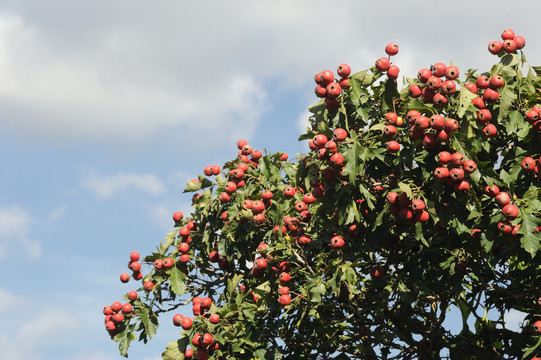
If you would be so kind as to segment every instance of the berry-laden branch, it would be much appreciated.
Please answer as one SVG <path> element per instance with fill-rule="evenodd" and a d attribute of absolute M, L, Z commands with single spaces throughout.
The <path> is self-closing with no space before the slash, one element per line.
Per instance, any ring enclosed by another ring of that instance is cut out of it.
<path fill-rule="evenodd" d="M 462 76 L 458 67 L 437 62 L 422 64 L 419 71 L 399 88 L 398 44 L 390 43 L 373 67 L 354 73 L 348 64 L 341 64 L 335 74 L 328 69 L 315 74 L 317 103 L 310 107 L 310 127 L 299 138 L 307 141 L 307 153 L 291 160 L 286 153 L 265 154 L 239 139 L 234 159 L 222 166 L 206 165 L 202 174 L 188 183 L 185 191 L 193 193 L 191 214 L 173 213 L 175 229 L 153 253 L 141 259 L 137 251 L 130 254 L 129 273 L 121 274 L 121 282 L 142 281 L 125 298 L 103 308 L 106 329 L 125 356 L 132 339 L 149 340 L 157 333 L 158 316 L 183 329 L 178 338 L 171 341 L 162 355 L 164 359 L 463 359 L 534 358 L 541 355 L 541 251 L 541 93 L 541 67 L 531 66 L 525 75 L 524 39 L 507 28 L 488 48 L 498 62 L 488 71 L 467 70 Z M 528 314 L 518 326 L 504 323 L 504 315 L 511 310 Z M 462 314 L 462 329 L 445 320 L 450 309 Z M 484 308 L 484 317 L 476 312 Z"/>

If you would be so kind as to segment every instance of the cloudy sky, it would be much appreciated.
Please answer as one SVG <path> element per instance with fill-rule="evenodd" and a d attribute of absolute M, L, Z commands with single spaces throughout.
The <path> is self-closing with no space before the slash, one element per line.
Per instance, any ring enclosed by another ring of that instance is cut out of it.
<path fill-rule="evenodd" d="M 0 267 L 3 275 L 0 290 L 0 350 L 4 359 L 104 360 L 119 359 L 116 344 L 109 340 L 103 326 L 102 307 L 118 299 L 135 285 L 120 283 L 118 276 L 125 271 L 130 251 L 151 252 L 172 226 L 171 214 L 178 210 L 189 212 L 190 199 L 181 193 L 187 180 L 196 177 L 206 165 L 222 164 L 236 155 L 235 141 L 244 137 L 255 148 L 296 153 L 307 149 L 296 141 L 306 122 L 306 108 L 315 101 L 313 74 L 346 62 L 356 71 L 372 66 L 389 42 L 397 42 L 401 48 L 394 61 L 408 77 L 435 62 L 453 63 L 464 73 L 469 67 L 487 71 L 496 59 L 486 49 L 508 26 L 527 39 L 525 51 L 532 65 L 541 65 L 541 4 L 535 0 L 510 5 L 507 1 L 389 1 L 364 4 L 360 1 L 203 1 L 199 2 L 124 0 L 107 1 L 41 0 L 4 0 L 0 1 L 0 255 Z M 156 359 L 178 332 L 166 318 L 156 337 L 149 345 L 133 344 L 129 358 L 140 360 Z"/>

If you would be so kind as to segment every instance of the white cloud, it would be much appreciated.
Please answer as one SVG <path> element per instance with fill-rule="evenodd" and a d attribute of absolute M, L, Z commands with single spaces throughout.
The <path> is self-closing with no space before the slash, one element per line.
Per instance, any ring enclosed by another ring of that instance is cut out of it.
<path fill-rule="evenodd" d="M 147 193 L 151 195 L 159 195 L 165 192 L 165 187 L 159 178 L 153 174 L 119 173 L 111 175 L 98 175 L 94 170 L 89 170 L 84 173 L 83 185 L 85 188 L 95 193 L 100 199 L 110 199 L 115 196 L 128 190 L 134 190 Z"/>
<path fill-rule="evenodd" d="M 23 303 L 27 302 L 27 299 L 2 289 L 0 289 L 0 316 L 4 313 L 13 311 L 16 307 L 20 307 Z"/>
<path fill-rule="evenodd" d="M 485 49 L 489 41 L 499 36 L 499 25 L 481 27 L 474 37 L 464 33 L 443 34 L 427 30 L 424 22 L 413 22 L 400 32 L 392 24 L 398 24 L 405 14 L 417 15 L 416 7 L 396 1 L 392 2 L 393 11 L 387 12 L 385 18 L 365 15 L 381 11 L 381 5 L 346 1 L 337 8 L 336 4 L 317 0 L 292 2 L 283 0 L 267 3 L 233 1 L 202 3 L 171 2 L 159 4 L 121 0 L 113 2 L 98 0 L 83 5 L 67 0 L 52 0 L 47 8 L 38 3 L 0 8 L 0 106 L 3 115 L 2 127 L 27 137 L 34 135 L 45 141 L 88 141 L 135 146 L 155 135 L 191 146 L 215 147 L 239 137 L 251 137 L 267 108 L 267 91 L 263 84 L 276 83 L 277 91 L 302 88 L 318 70 L 333 69 L 345 61 L 356 71 L 372 66 L 377 57 L 384 56 L 384 46 L 391 41 L 399 43 L 401 51 L 393 60 L 402 69 L 401 75 L 414 76 L 417 70 L 436 61 L 448 62 L 452 59 L 463 72 L 467 66 L 487 68 L 494 59 Z M 516 31 L 527 37 L 538 35 L 534 13 L 521 15 Z M 461 6 L 470 6 L 472 11 L 482 11 L 484 5 L 459 1 L 446 9 L 448 16 L 459 19 L 463 16 Z M 333 14 L 339 14 L 339 20 L 330 20 Z M 528 54 L 541 52 L 527 48 Z M 507 13 L 506 23 L 514 17 Z"/>
<path fill-rule="evenodd" d="M 53 343 L 62 341 L 62 335 L 72 330 L 76 330 L 81 328 L 80 322 L 69 311 L 62 309 L 48 309 L 44 312 L 39 314 L 31 319 L 23 323 L 17 333 L 17 339 L 22 343 L 28 343 L 34 346 L 45 343 Z"/>
<path fill-rule="evenodd" d="M 55 222 L 64 216 L 67 210 L 67 206 L 65 205 L 63 205 L 59 207 L 52 210 L 49 214 L 49 222 L 51 223 Z"/>
<path fill-rule="evenodd" d="M 24 252 L 28 256 L 35 259 L 40 257 L 41 253 L 41 245 L 39 241 L 30 238 L 28 234 L 30 232 L 32 221 L 28 212 L 20 206 L 16 204 L 5 207 L 0 207 L 0 258 L 5 257 L 15 252 Z"/>

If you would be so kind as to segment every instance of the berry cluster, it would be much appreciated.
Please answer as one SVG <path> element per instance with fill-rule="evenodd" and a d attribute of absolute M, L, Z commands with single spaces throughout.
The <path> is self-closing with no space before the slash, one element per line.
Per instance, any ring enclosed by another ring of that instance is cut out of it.
<path fill-rule="evenodd" d="M 521 49 L 525 46 L 525 41 L 524 37 L 520 36 L 515 36 L 513 29 L 505 29 L 501 35 L 503 42 L 498 40 L 490 42 L 488 46 L 488 50 L 495 55 L 500 55 L 503 53 L 513 53 Z"/>
<path fill-rule="evenodd" d="M 337 98 L 341 95 L 342 89 L 346 89 L 350 87 L 350 81 L 349 76 L 351 72 L 350 66 L 346 64 L 341 64 L 337 69 L 337 73 L 340 77 L 340 80 L 335 80 L 333 72 L 329 70 L 325 70 L 318 73 L 313 77 L 317 85 L 315 89 L 315 93 L 317 97 L 326 99 L 324 101 L 325 106 L 330 109 L 336 109 L 339 104 Z"/>
<path fill-rule="evenodd" d="M 471 174 L 477 170 L 477 164 L 472 160 L 465 160 L 465 156 L 460 153 L 456 152 L 452 154 L 446 151 L 442 151 L 437 156 L 437 160 L 441 167 L 437 167 L 434 171 L 434 176 L 439 180 L 445 181 L 446 184 L 453 187 L 455 192 L 466 193 L 470 190 L 470 183 L 465 179 L 465 175 Z"/>

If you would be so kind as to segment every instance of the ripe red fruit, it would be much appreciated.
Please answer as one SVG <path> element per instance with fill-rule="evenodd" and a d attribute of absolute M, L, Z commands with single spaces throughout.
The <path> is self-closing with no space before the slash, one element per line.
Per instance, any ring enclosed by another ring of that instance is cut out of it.
<path fill-rule="evenodd" d="M 112 316 L 112 320 L 117 323 L 119 323 L 123 321 L 124 319 L 124 315 L 121 313 L 117 313 Z"/>
<path fill-rule="evenodd" d="M 128 292 L 127 296 L 129 300 L 133 301 L 137 299 L 138 297 L 138 295 L 136 291 L 132 290 L 133 291 Z"/>
<path fill-rule="evenodd" d="M 221 170 L 219 165 L 213 165 L 212 168 L 212 175 L 217 175 L 219 174 Z"/>
<path fill-rule="evenodd" d="M 387 70 L 387 75 L 389 79 L 393 80 L 397 79 L 400 71 L 399 67 L 395 65 L 391 65 L 388 71 Z"/>
<path fill-rule="evenodd" d="M 440 165 L 445 165 L 449 162 L 451 158 L 451 154 L 450 153 L 446 151 L 441 151 L 436 157 L 436 159 Z"/>
<path fill-rule="evenodd" d="M 129 281 L 130 277 L 130 275 L 126 273 L 122 273 L 120 276 L 120 279 L 122 283 L 127 283 Z"/>
<path fill-rule="evenodd" d="M 189 252 L 190 247 L 188 243 L 183 242 L 179 244 L 178 249 L 180 253 L 185 254 Z"/>
<path fill-rule="evenodd" d="M 448 178 L 449 174 L 449 169 L 445 167 L 439 167 L 435 169 L 434 174 L 436 178 L 442 180 Z"/>
<path fill-rule="evenodd" d="M 470 185 L 468 181 L 463 180 L 458 182 L 453 185 L 453 190 L 454 188 L 455 192 L 461 193 L 465 193 L 469 192 L 470 188 Z"/>
<path fill-rule="evenodd" d="M 430 69 L 433 76 L 439 77 L 443 77 L 445 75 L 445 71 L 447 67 L 446 65 L 440 62 L 433 64 Z"/>
<path fill-rule="evenodd" d="M 510 221 L 502 221 L 504 222 L 499 222 L 497 225 L 498 229 L 501 233 L 508 234 L 509 234 L 512 232 L 513 228 L 513 226 Z"/>
<path fill-rule="evenodd" d="M 436 90 L 440 88 L 442 83 L 440 78 L 435 76 L 431 76 L 427 81 L 426 84 L 427 88 L 428 88 L 431 90 Z"/>
<path fill-rule="evenodd" d="M 285 272 L 282 272 L 279 276 L 279 280 L 281 284 L 285 284 L 290 281 L 291 278 L 289 273 Z"/>
<path fill-rule="evenodd" d="M 114 301 L 110 307 L 110 309 L 115 313 L 121 311 L 122 307 L 122 303 L 118 301 Z M 105 312 L 105 307 L 104 309 L 104 314 Z M 106 315 L 108 315 L 107 313 Z"/>
<path fill-rule="evenodd" d="M 335 237 L 331 238 L 331 247 L 336 250 L 339 249 L 343 247 L 345 243 L 344 239 L 340 236 L 333 236 Z"/>
<path fill-rule="evenodd" d="M 463 86 L 471 92 L 475 94 L 477 94 L 478 90 L 477 85 L 474 83 L 467 83 L 467 84 Z"/>
<path fill-rule="evenodd" d="M 209 165 L 205 167 L 203 173 L 207 176 L 211 176 L 212 174 L 212 167 L 213 166 Z"/>
<path fill-rule="evenodd" d="M 435 147 L 438 143 L 436 135 L 433 133 L 426 133 L 423 138 L 422 140 L 422 144 L 425 149 L 431 149 Z"/>
<path fill-rule="evenodd" d="M 326 97 L 324 101 L 324 104 L 328 110 L 334 110 L 338 108 L 339 104 L 338 100 L 332 98 Z"/>
<path fill-rule="evenodd" d="M 337 98 L 341 93 L 341 88 L 340 84 L 336 83 L 331 83 L 326 86 L 327 97 L 330 98 Z"/>
<path fill-rule="evenodd" d="M 157 270 L 161 270 L 163 268 L 164 264 L 163 260 L 161 259 L 156 259 L 154 262 L 154 268 Z"/>
<path fill-rule="evenodd" d="M 377 280 L 382 279 L 384 276 L 384 269 L 380 268 L 382 267 L 376 266 L 378 267 L 374 267 L 371 271 L 370 274 L 372 278 L 372 279 Z"/>
<path fill-rule="evenodd" d="M 386 124 L 390 124 L 392 125 L 396 124 L 398 117 L 396 113 L 392 112 L 387 112 L 385 116 L 385 120 Z"/>
<path fill-rule="evenodd" d="M 464 156 L 460 153 L 458 152 L 456 152 L 451 155 L 449 162 L 452 168 L 453 167 L 462 167 L 463 163 L 465 160 Z"/>
<path fill-rule="evenodd" d="M 291 186 L 289 186 L 284 189 L 284 195 L 287 197 L 293 197 L 295 194 L 295 188 Z"/>
<path fill-rule="evenodd" d="M 430 117 L 429 124 L 430 127 L 436 130 L 440 130 L 444 128 L 445 120 L 445 118 L 441 115 L 434 115 Z"/>
<path fill-rule="evenodd" d="M 128 266 L 132 271 L 136 272 L 141 270 L 141 264 L 138 262 L 130 262 Z"/>
<path fill-rule="evenodd" d="M 525 116 L 526 116 L 526 120 L 530 123 L 533 124 L 539 120 L 540 115 L 538 111 L 534 108 L 533 108 L 527 112 Z"/>
<path fill-rule="evenodd" d="M 413 84 L 409 86 L 408 91 L 410 97 L 417 98 L 421 96 L 422 94 L 422 90 L 420 86 L 416 84 Z"/>
<path fill-rule="evenodd" d="M 231 182 L 227 182 L 224 189 L 226 193 L 230 194 L 235 192 L 237 190 L 237 186 L 235 182 L 229 181 Z"/>
<path fill-rule="evenodd" d="M 339 153 L 335 153 L 330 157 L 330 161 L 332 165 L 336 166 L 340 166 L 344 161 L 344 159 L 343 155 Z"/>
<path fill-rule="evenodd" d="M 351 79 L 349 78 L 341 78 L 338 83 L 342 89 L 349 89 L 351 85 L 350 86 Z"/>
<path fill-rule="evenodd" d="M 192 320 L 190 317 L 185 317 L 182 319 L 182 323 L 181 325 L 184 330 L 189 330 L 192 326 L 193 321 Z"/>
<path fill-rule="evenodd" d="M 490 110 L 486 109 L 480 109 L 477 114 L 477 117 L 480 122 L 484 124 L 488 124 L 490 121 L 492 117 L 491 118 L 491 114 Z"/>
<path fill-rule="evenodd" d="M 136 280 L 141 280 L 143 278 L 143 274 L 141 272 L 137 271 L 138 272 L 133 272 L 132 275 L 133 279 Z"/>
<path fill-rule="evenodd" d="M 178 327 L 180 327 L 182 325 L 183 315 L 181 314 L 175 314 L 173 317 L 173 324 Z"/>
<path fill-rule="evenodd" d="M 470 174 L 474 172 L 477 168 L 477 165 L 474 160 L 467 160 L 463 162 L 463 168 L 465 173 Z"/>
<path fill-rule="evenodd" d="M 454 80 L 459 77 L 460 72 L 456 66 L 451 66 L 447 67 L 444 74 L 447 80 Z"/>
<path fill-rule="evenodd" d="M 132 312 L 133 311 L 133 307 L 130 303 L 126 303 L 122 305 L 122 311 L 124 314 L 128 314 Z"/>
<path fill-rule="evenodd" d="M 430 70 L 425 68 L 418 71 L 417 76 L 418 80 L 422 83 L 427 83 L 428 79 L 432 76 L 432 74 Z"/>
<path fill-rule="evenodd" d="M 326 70 L 321 72 L 320 80 L 320 84 L 324 86 L 325 86 L 333 82 L 335 78 L 334 79 L 334 75 L 330 70 Z"/>
<path fill-rule="evenodd" d="M 511 199 L 508 193 L 506 192 L 499 192 L 495 197 L 495 199 L 499 206 L 504 207 L 510 203 Z"/>
<path fill-rule="evenodd" d="M 391 140 L 393 141 L 389 141 L 386 146 L 387 147 L 387 151 L 391 153 L 395 153 L 399 151 L 400 149 L 400 145 L 398 142 Z"/>
<path fill-rule="evenodd" d="M 418 111 L 414 110 L 410 110 L 406 115 L 406 120 L 407 120 L 409 124 L 414 125 L 417 119 L 420 115 L 420 114 Z"/>
<path fill-rule="evenodd" d="M 393 125 L 386 125 L 384 129 L 384 134 L 389 137 L 391 137 L 395 135 L 397 131 L 395 126 Z"/>
<path fill-rule="evenodd" d="M 497 185 L 493 184 L 492 186 L 488 185 L 485 188 L 485 192 L 488 196 L 493 197 L 494 197 L 499 194 L 499 189 Z"/>
<path fill-rule="evenodd" d="M 131 252 L 130 256 L 130 260 L 133 262 L 138 261 L 140 258 L 140 254 L 136 251 L 132 251 L 134 252 Z"/>
<path fill-rule="evenodd" d="M 492 124 L 489 124 L 482 130 L 486 137 L 489 138 L 495 137 L 497 132 L 497 128 Z"/>
<path fill-rule="evenodd" d="M 246 140 L 242 139 L 241 139 L 237 141 L 237 146 L 240 151 L 244 146 L 248 144 Z"/>
<path fill-rule="evenodd" d="M 254 261 L 254 267 L 255 269 L 260 271 L 266 269 L 267 265 L 267 260 L 264 258 L 259 258 Z"/>
<path fill-rule="evenodd" d="M 154 284 L 153 282 L 149 280 L 150 281 L 146 281 L 143 286 L 145 290 L 150 291 L 154 288 Z"/>
<path fill-rule="evenodd" d="M 519 214 L 519 210 L 517 206 L 510 204 L 508 204 L 504 206 L 502 210 L 502 213 L 507 220 L 511 221 L 517 218 Z"/>
<path fill-rule="evenodd" d="M 220 320 L 220 318 L 218 314 L 212 314 L 211 316 L 210 314 L 209 321 L 213 324 L 217 324 Z"/>
<path fill-rule="evenodd" d="M 424 223 L 428 221 L 430 217 L 429 213 L 426 211 L 424 210 L 414 214 L 413 220 L 416 222 Z"/>
<path fill-rule="evenodd" d="M 499 94 L 497 90 L 494 90 L 490 88 L 488 88 L 484 90 L 483 95 L 483 99 L 488 102 L 491 103 L 497 102 L 499 98 Z"/>
<path fill-rule="evenodd" d="M 526 171 L 534 171 L 535 167 L 536 167 L 536 163 L 534 159 L 530 157 L 526 157 L 522 160 L 521 165 L 522 169 Z"/>
<path fill-rule="evenodd" d="M 525 45 L 525 41 L 524 37 L 520 36 L 515 36 L 513 39 L 516 44 L 516 49 L 522 49 Z"/>
<path fill-rule="evenodd" d="M 507 53 L 511 53 L 515 51 L 516 51 L 517 46 L 514 40 L 505 40 L 502 45 L 503 50 Z"/>
<path fill-rule="evenodd" d="M 326 87 L 323 86 L 318 84 L 315 88 L 314 91 L 316 96 L 320 98 L 325 98 L 327 94 L 327 92 Z"/>
<path fill-rule="evenodd" d="M 334 130 L 333 135 L 333 139 L 335 142 L 339 142 L 345 140 L 347 136 L 347 132 L 346 130 L 341 128 L 338 128 Z"/>
<path fill-rule="evenodd" d="M 464 170 L 461 168 L 454 168 L 449 171 L 449 178 L 453 180 L 454 182 L 458 182 L 464 179 Z"/>
<path fill-rule="evenodd" d="M 489 81 L 489 86 L 494 89 L 497 89 L 502 87 L 505 85 L 505 81 L 501 75 L 496 74 L 492 76 Z"/>
<path fill-rule="evenodd" d="M 165 258 L 163 263 L 164 268 L 168 269 L 172 267 L 174 265 L 174 261 L 173 259 L 168 257 L 169 258 Z"/>
<path fill-rule="evenodd" d="M 414 212 L 419 212 L 425 209 L 425 204 L 423 200 L 419 199 L 414 199 L 412 202 L 411 207 Z"/>
<path fill-rule="evenodd" d="M 490 84 L 490 80 L 487 76 L 483 75 L 482 75 L 478 77 L 476 81 L 476 85 L 478 89 L 486 89 L 488 88 Z"/>
<path fill-rule="evenodd" d="M 423 129 L 427 129 L 430 125 L 430 119 L 427 117 L 421 115 L 416 118 L 415 124 L 418 128 Z"/>
<path fill-rule="evenodd" d="M 181 254 L 179 257 L 179 261 L 184 264 L 188 262 L 190 258 L 190 255 L 188 254 Z"/>
<path fill-rule="evenodd" d="M 535 333 L 541 333 L 541 320 L 537 321 L 533 324 L 533 329 Z"/>
<path fill-rule="evenodd" d="M 515 35 L 514 31 L 511 29 L 506 29 L 502 32 L 501 36 L 502 40 L 510 40 L 514 39 Z"/>
<path fill-rule="evenodd" d="M 503 45 L 502 42 L 498 41 L 493 41 L 489 43 L 488 48 L 489 52 L 495 55 L 499 54 L 502 49 Z"/>
<path fill-rule="evenodd" d="M 448 118 L 445 121 L 444 130 L 450 133 L 455 131 L 458 130 L 460 124 L 459 123 L 456 119 Z"/>
<path fill-rule="evenodd" d="M 395 43 L 390 43 L 385 47 L 385 51 L 389 56 L 393 56 L 397 54 L 399 50 L 399 48 L 397 44 Z"/>
<path fill-rule="evenodd" d="M 388 71 L 391 65 L 389 59 L 384 57 L 382 57 L 375 61 L 375 66 L 379 71 L 384 72 Z"/>
<path fill-rule="evenodd" d="M 447 80 L 442 83 L 441 88 L 442 93 L 446 95 L 450 95 L 456 92 L 456 83 L 452 80 Z"/>
<path fill-rule="evenodd" d="M 291 300 L 291 296 L 288 294 L 284 294 L 279 297 L 279 301 L 280 305 L 285 306 L 290 304 Z"/>
<path fill-rule="evenodd" d="M 435 105 L 440 107 L 444 107 L 448 104 L 448 100 L 446 96 L 441 93 L 436 93 L 433 97 L 432 101 Z"/>
<path fill-rule="evenodd" d="M 180 219 L 181 221 L 183 217 L 183 213 L 181 212 L 175 212 L 173 215 L 173 219 L 175 222 L 176 223 L 180 222 Z"/>
<path fill-rule="evenodd" d="M 344 63 L 340 65 L 339 65 L 337 69 L 337 72 L 340 77 L 345 78 L 349 76 L 351 72 L 351 69 L 349 65 Z"/>

